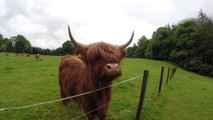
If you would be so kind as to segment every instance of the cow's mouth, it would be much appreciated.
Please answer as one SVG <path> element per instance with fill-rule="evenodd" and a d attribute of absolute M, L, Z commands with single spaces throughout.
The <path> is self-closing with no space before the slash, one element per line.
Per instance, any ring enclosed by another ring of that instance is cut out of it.
<path fill-rule="evenodd" d="M 106 80 L 112 81 L 113 80 L 120 76 L 121 76 L 121 71 L 117 72 L 119 71 L 115 71 L 111 72 L 102 74 L 102 78 L 104 78 Z"/>

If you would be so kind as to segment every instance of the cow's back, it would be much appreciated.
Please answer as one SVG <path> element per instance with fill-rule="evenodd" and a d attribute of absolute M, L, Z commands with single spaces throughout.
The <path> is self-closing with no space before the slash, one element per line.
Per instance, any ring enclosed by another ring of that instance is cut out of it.
<path fill-rule="evenodd" d="M 74 90 L 76 90 L 75 87 L 77 87 L 77 83 L 79 82 L 79 77 L 85 66 L 82 60 L 75 56 L 67 55 L 63 57 L 62 57 L 59 68 L 59 79 L 60 89 L 64 92 L 65 92 L 66 95 L 64 96 L 70 96 L 76 94 Z"/>

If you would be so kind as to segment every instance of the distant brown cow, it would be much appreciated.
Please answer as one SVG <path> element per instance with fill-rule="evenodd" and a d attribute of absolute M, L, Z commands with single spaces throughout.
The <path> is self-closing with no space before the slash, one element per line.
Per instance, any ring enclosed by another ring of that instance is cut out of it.
<path fill-rule="evenodd" d="M 40 54 L 35 54 L 35 59 L 38 60 L 42 60 L 40 58 Z"/>
<path fill-rule="evenodd" d="M 76 41 L 73 37 L 68 26 L 69 37 L 73 43 L 77 46 L 76 51 L 77 54 L 80 54 L 80 58 L 75 56 L 67 55 L 62 57 L 59 68 L 59 81 L 61 97 L 62 98 L 75 95 L 94 90 L 108 86 L 112 84 L 112 80 L 116 78 L 121 75 L 121 70 L 119 64 L 121 60 L 126 54 L 124 49 L 130 44 L 134 35 L 134 31 L 129 41 L 125 45 L 117 46 L 102 42 L 92 43 L 94 44 L 86 45 L 82 44 Z M 106 119 L 107 113 L 108 104 L 111 98 L 111 87 L 110 87 L 103 90 L 92 93 L 75 98 L 74 99 L 81 107 L 85 113 L 88 113 L 86 117 L 90 120 L 94 120 L 96 114 L 101 120 Z M 65 100 L 62 102 L 66 105 L 69 100 Z M 100 109 L 95 109 L 100 107 Z M 89 113 L 89 111 L 93 111 Z"/>

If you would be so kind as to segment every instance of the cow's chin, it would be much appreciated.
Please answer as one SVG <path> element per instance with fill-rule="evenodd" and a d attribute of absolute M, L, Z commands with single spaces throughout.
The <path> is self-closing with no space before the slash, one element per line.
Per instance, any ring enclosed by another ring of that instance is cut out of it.
<path fill-rule="evenodd" d="M 103 79 L 108 80 L 106 81 L 111 81 L 115 79 L 120 76 L 121 76 L 121 72 L 111 72 L 109 73 L 104 73 L 101 75 Z"/>

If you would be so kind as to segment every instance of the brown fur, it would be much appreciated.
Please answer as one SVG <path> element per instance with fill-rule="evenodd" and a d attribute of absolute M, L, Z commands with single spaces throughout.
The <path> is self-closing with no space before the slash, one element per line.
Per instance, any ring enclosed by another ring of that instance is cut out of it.
<path fill-rule="evenodd" d="M 40 60 L 40 54 L 35 54 L 35 58 L 36 60 Z"/>
<path fill-rule="evenodd" d="M 125 55 L 125 51 L 116 46 L 101 42 L 98 43 L 90 44 L 88 48 L 82 48 L 78 47 L 76 50 L 76 54 L 80 54 L 81 57 L 79 58 L 75 56 L 65 55 L 67 56 L 62 57 L 59 68 L 59 82 L 61 95 L 61 99 L 66 97 L 75 95 L 86 92 L 95 90 L 112 84 L 112 80 L 116 78 L 122 74 L 110 74 L 105 72 L 104 67 L 107 63 L 119 63 L 121 60 Z M 107 105 L 91 113 L 87 114 L 87 116 L 89 120 L 93 120 L 94 119 L 96 115 L 102 120 L 106 118 L 107 114 L 108 103 L 110 102 L 111 96 L 111 87 L 106 89 L 93 93 L 75 98 L 74 99 L 81 107 L 85 113 L 86 113 L 99 107 L 105 105 Z M 66 104 L 70 100 L 64 100 L 63 103 Z"/>

